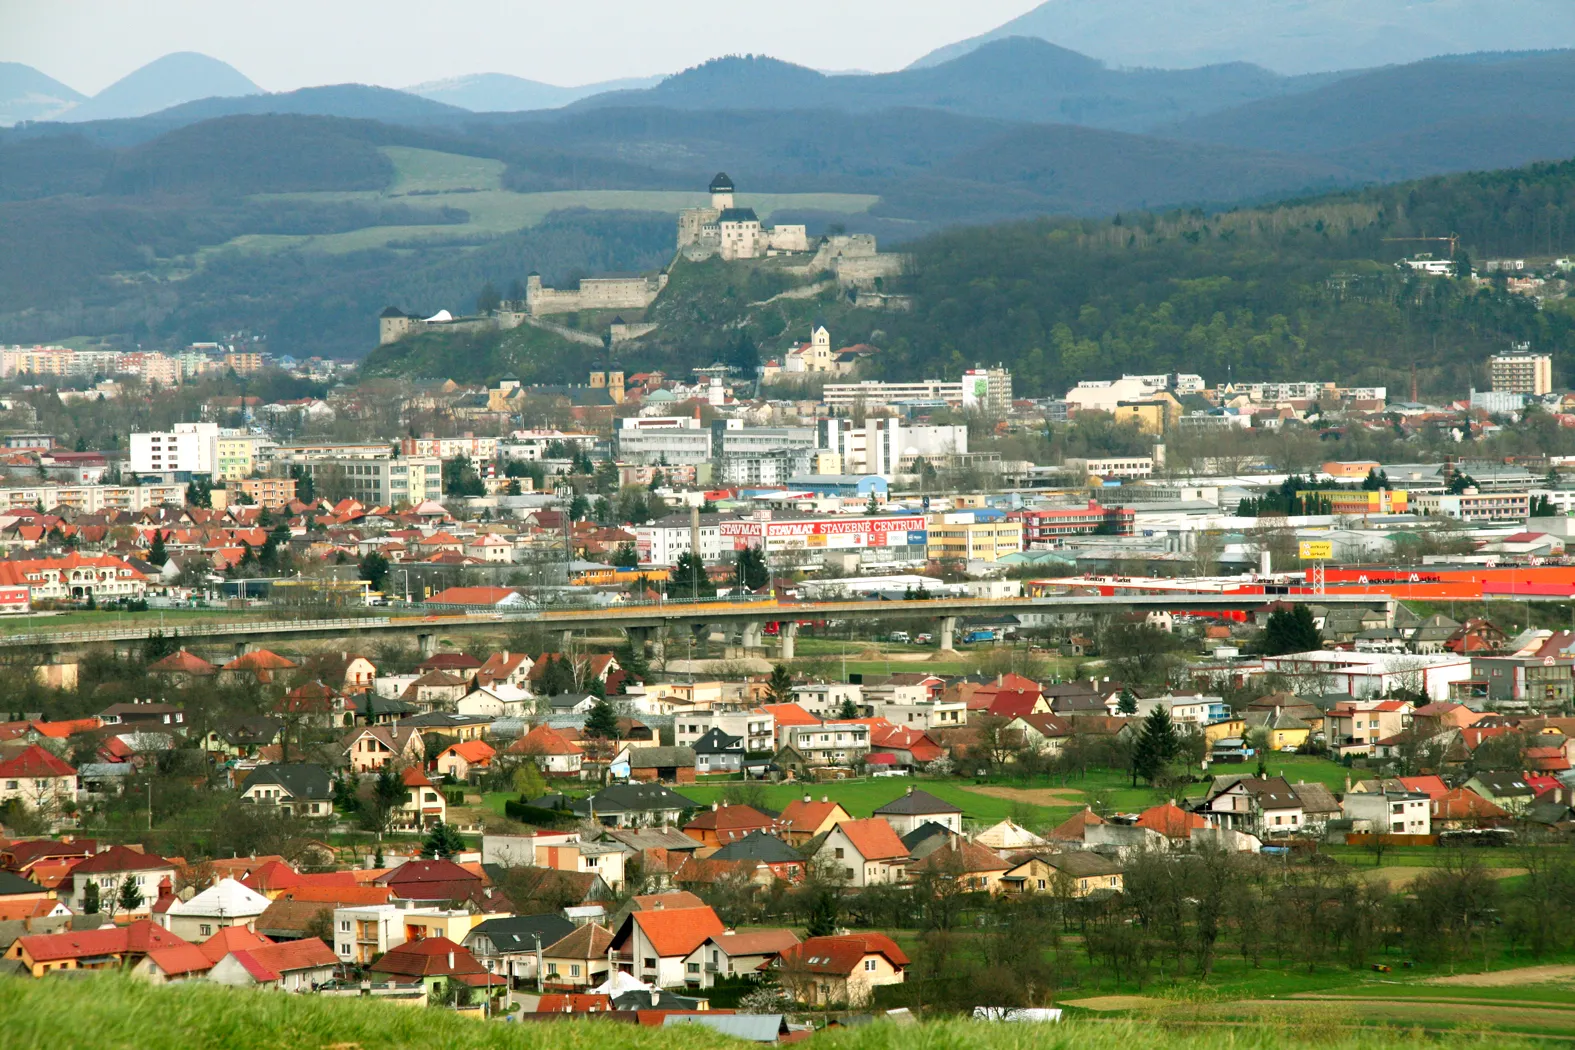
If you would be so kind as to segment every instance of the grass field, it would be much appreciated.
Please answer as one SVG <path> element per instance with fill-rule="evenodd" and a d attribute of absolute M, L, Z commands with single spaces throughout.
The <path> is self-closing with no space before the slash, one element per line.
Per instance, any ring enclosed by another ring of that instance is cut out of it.
<path fill-rule="evenodd" d="M 454 207 L 468 212 L 469 220 L 462 224 L 371 227 L 329 235 L 246 235 L 204 251 L 272 252 L 301 247 L 332 253 L 358 251 L 416 239 L 452 240 L 503 234 L 535 226 L 553 211 L 575 208 L 669 212 L 706 205 L 710 198 L 703 192 L 627 190 L 583 190 L 517 194 L 502 187 L 503 162 L 408 147 L 381 147 L 395 166 L 395 181 L 388 191 L 314 192 L 276 196 L 325 202 L 399 200 L 417 207 Z M 824 211 L 845 214 L 864 213 L 880 199 L 872 195 L 822 193 L 814 194 L 750 194 L 745 202 L 764 220 L 784 209 Z"/>
<path fill-rule="evenodd" d="M 594 1020 L 533 1025 L 486 1021 L 441 1009 L 400 1006 L 373 1001 L 247 991 L 198 982 L 157 987 L 124 977 L 104 975 L 75 980 L 11 979 L 0 984 L 0 1013 L 6 1020 L 3 1044 L 9 1050 L 124 1050 L 156 1046 L 196 1050 L 392 1050 L 439 1047 L 449 1050 L 708 1050 L 749 1046 L 695 1026 L 680 1031 Z M 965 1020 L 933 1021 L 903 1027 L 888 1023 L 825 1029 L 814 1040 L 832 1050 L 1234 1050 L 1392 1050 L 1422 1046 L 1520 1049 L 1547 1042 L 1527 1035 L 1559 1036 L 1575 1011 L 1521 1005 L 1358 1001 L 1333 1004 L 1293 1002 L 1233 1009 L 1227 1005 L 1166 1003 L 1164 1011 L 1135 1010 L 1139 1016 L 1099 1018 L 1086 1010 L 1057 1026 L 988 1024 Z"/>

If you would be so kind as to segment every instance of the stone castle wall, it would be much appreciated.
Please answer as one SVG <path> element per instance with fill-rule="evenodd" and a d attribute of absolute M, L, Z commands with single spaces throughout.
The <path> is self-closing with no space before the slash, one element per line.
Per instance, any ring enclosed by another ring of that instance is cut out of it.
<path fill-rule="evenodd" d="M 664 272 L 655 277 L 609 278 L 590 278 L 582 280 L 574 291 L 544 288 L 538 276 L 532 276 L 527 279 L 525 311 L 536 317 L 589 310 L 643 310 L 653 302 L 667 283 L 667 276 Z"/>

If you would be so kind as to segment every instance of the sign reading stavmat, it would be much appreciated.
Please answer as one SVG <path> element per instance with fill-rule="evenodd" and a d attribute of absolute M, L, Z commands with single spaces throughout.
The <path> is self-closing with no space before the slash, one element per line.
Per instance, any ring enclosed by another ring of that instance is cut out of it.
<path fill-rule="evenodd" d="M 1298 557 L 1302 560 L 1333 560 L 1332 541 L 1300 541 L 1298 547 Z"/>

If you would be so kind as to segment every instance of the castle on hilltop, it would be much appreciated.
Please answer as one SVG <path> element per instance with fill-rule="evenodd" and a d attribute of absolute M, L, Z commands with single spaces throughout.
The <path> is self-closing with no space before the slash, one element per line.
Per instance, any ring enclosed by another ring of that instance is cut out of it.
<path fill-rule="evenodd" d="M 710 183 L 711 207 L 681 210 L 677 227 L 677 249 L 693 262 L 719 255 L 724 260 L 751 259 L 786 253 L 801 253 L 810 251 L 806 227 L 802 225 L 765 226 L 751 208 L 735 206 L 735 185 L 726 173 L 718 173 Z"/>

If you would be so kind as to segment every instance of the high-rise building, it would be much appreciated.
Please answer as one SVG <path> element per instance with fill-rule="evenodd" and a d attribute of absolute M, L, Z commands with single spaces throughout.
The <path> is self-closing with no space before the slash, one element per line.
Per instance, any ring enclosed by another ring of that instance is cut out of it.
<path fill-rule="evenodd" d="M 1533 353 L 1527 350 L 1518 349 L 1511 352 L 1491 356 L 1489 360 L 1491 387 L 1494 391 L 1533 395 L 1549 394 L 1552 390 L 1551 355 L 1543 353 Z"/>

